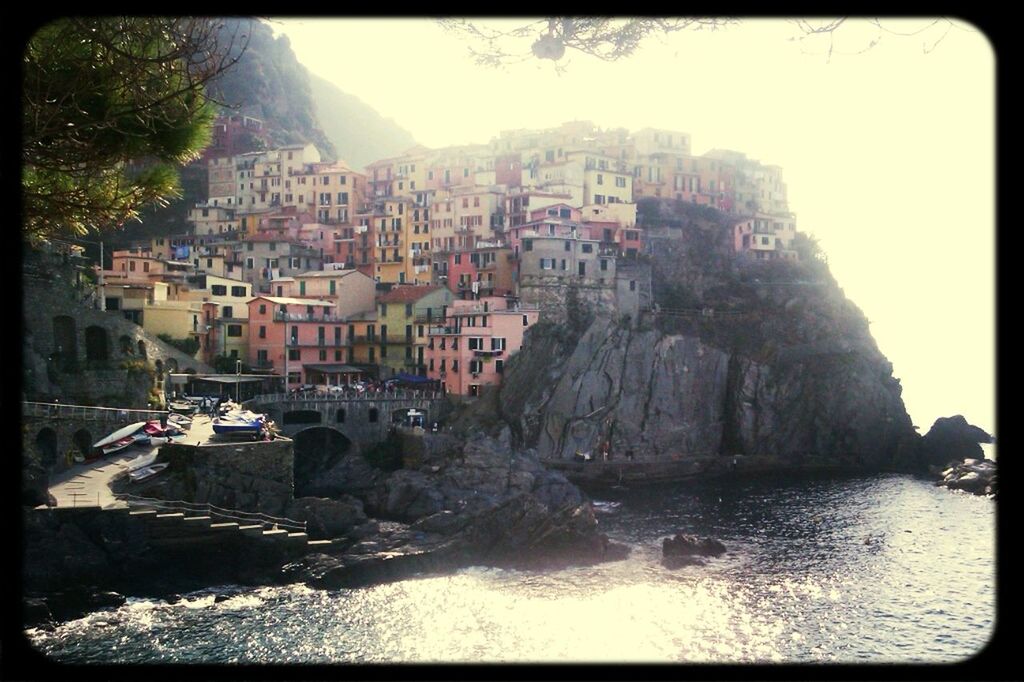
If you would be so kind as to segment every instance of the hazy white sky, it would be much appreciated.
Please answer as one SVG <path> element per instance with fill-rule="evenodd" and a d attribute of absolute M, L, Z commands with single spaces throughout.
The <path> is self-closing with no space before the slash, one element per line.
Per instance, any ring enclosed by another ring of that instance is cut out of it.
<path fill-rule="evenodd" d="M 945 29 L 936 27 L 908 37 L 885 34 L 874 48 L 856 55 L 878 32 L 857 19 L 841 28 L 830 60 L 825 57 L 826 41 L 797 44 L 795 26 L 782 20 L 749 20 L 716 32 L 688 32 L 650 39 L 635 56 L 611 63 L 570 52 L 566 71 L 559 76 L 548 61 L 531 60 L 499 70 L 474 65 L 465 40 L 451 36 L 429 19 L 307 19 L 272 20 L 275 30 L 287 34 L 297 57 L 309 70 L 359 98 L 412 133 L 415 139 L 428 147 L 487 142 L 503 129 L 551 127 L 573 119 L 589 120 L 601 127 L 661 127 L 689 132 L 697 155 L 715 147 L 733 148 L 761 161 L 782 166 L 798 228 L 819 238 L 842 289 L 868 316 L 874 337 L 901 380 L 908 412 L 924 434 L 937 417 L 958 414 L 993 433 L 995 429 L 995 56 L 983 32 L 960 22 L 928 53 Z M 889 30 L 909 34 L 930 24 L 926 19 L 883 20 Z"/>

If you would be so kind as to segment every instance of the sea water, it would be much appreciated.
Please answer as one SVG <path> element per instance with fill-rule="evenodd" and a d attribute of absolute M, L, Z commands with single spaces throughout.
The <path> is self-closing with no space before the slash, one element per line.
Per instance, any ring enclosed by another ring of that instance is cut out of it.
<path fill-rule="evenodd" d="M 366 588 L 323 591 L 301 586 L 250 588 L 227 586 L 191 593 L 174 605 L 155 599 L 131 599 L 121 608 L 97 612 L 50 630 L 28 630 L 30 645 L 54 661 L 73 663 L 227 663 L 486 662 L 947 663 L 966 660 L 983 648 L 995 629 L 995 500 L 937 488 L 928 480 L 898 474 L 862 478 L 732 481 L 695 486 L 669 485 L 634 490 L 614 489 L 594 494 L 601 530 L 632 549 L 627 560 L 542 572 L 475 567 Z M 661 564 L 661 539 L 677 532 L 715 536 L 727 546 L 728 553 L 698 566 L 669 569 Z"/>

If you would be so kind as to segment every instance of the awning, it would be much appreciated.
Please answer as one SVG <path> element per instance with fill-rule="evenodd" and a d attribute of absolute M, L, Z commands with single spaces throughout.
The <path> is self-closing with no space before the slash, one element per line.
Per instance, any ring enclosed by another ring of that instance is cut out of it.
<path fill-rule="evenodd" d="M 397 373 L 394 378 L 401 382 L 412 383 L 426 383 L 435 381 L 437 380 L 427 377 L 402 373 Z"/>
<path fill-rule="evenodd" d="M 339 363 L 333 364 L 305 364 L 303 369 L 319 372 L 326 374 L 363 374 L 364 370 L 353 366 Z"/>

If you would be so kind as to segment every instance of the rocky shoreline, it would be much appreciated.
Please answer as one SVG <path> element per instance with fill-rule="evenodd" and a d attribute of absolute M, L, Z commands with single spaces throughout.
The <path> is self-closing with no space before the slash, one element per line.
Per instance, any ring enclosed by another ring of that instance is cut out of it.
<path fill-rule="evenodd" d="M 208 546 L 199 557 L 194 547 L 169 548 L 150 545 L 130 523 L 117 521 L 110 512 L 56 516 L 45 511 L 28 512 L 25 584 L 26 627 L 46 627 L 102 607 L 121 605 L 125 595 L 164 598 L 217 584 L 272 585 L 299 582 L 321 589 L 356 587 L 397 580 L 424 573 L 443 572 L 474 565 L 509 567 L 550 567 L 624 559 L 629 549 L 610 541 L 600 532 L 590 500 L 560 473 L 547 470 L 531 452 L 512 449 L 507 428 L 495 437 L 477 435 L 464 440 L 448 435 L 425 434 L 403 445 L 417 456 L 404 467 L 389 473 L 371 466 L 362 455 L 351 452 L 301 485 L 307 494 L 288 502 L 285 515 L 306 523 L 309 538 L 332 540 L 322 551 L 297 555 L 266 549 L 262 555 L 234 546 Z M 180 482 L 171 482 L 170 489 L 180 490 Z"/>

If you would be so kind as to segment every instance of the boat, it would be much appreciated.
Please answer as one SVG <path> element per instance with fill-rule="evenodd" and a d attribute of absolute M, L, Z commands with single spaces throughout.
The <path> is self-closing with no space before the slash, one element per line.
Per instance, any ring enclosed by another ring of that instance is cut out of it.
<path fill-rule="evenodd" d="M 163 463 L 153 464 L 137 468 L 128 472 L 129 479 L 133 482 L 139 482 L 152 477 L 166 469 L 170 464 L 165 462 Z"/>
<path fill-rule="evenodd" d="M 124 427 L 112 433 L 93 444 L 93 449 L 102 448 L 108 445 L 116 442 L 133 435 L 145 426 L 147 422 L 138 422 Z"/>
<path fill-rule="evenodd" d="M 137 442 L 135 435 L 130 435 L 100 447 L 99 449 L 104 456 L 123 450 L 133 445 Z"/>
<path fill-rule="evenodd" d="M 192 424 L 192 419 L 186 415 L 172 412 L 168 416 L 168 426 L 173 425 L 182 430 L 189 430 Z"/>
<path fill-rule="evenodd" d="M 230 412 L 213 419 L 212 427 L 214 432 L 221 435 L 236 434 L 244 434 L 253 435 L 258 434 L 264 425 L 265 415 L 255 413 L 247 411 L 240 411 Z"/>
<path fill-rule="evenodd" d="M 173 401 L 168 404 L 168 409 L 173 413 L 184 415 L 191 415 L 196 413 L 199 407 L 190 401 Z"/>

